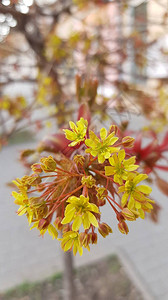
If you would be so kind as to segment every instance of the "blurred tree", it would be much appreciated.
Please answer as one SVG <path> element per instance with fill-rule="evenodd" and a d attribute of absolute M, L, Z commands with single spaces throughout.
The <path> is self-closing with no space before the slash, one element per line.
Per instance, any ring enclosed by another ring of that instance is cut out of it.
<path fill-rule="evenodd" d="M 167 39 L 168 17 L 166 0 L 154 0 L 148 1 L 132 0 L 63 0 L 2 0 L 0 6 L 0 56 L 1 60 L 0 77 L 0 85 L 1 89 L 0 100 L 1 145 L 5 144 L 11 135 L 30 126 L 38 130 L 50 124 L 48 120 L 52 120 L 53 126 L 63 127 L 69 119 L 74 119 L 76 109 L 79 105 L 79 115 L 85 116 L 92 115 L 98 115 L 101 120 L 111 120 L 115 123 L 113 111 L 120 116 L 124 113 L 141 113 L 147 120 L 147 126 L 139 133 L 133 132 L 137 137 L 134 148 L 126 153 L 129 155 L 136 155 L 138 162 L 144 171 L 153 176 L 160 189 L 167 195 L 168 191 L 166 182 L 157 175 L 157 169 L 168 170 L 167 166 L 159 163 L 161 159 L 168 160 L 162 154 L 168 150 L 168 134 L 164 137 L 162 143 L 159 143 L 159 134 L 168 124 L 168 77 L 167 62 L 168 48 Z M 27 150 L 21 154 L 22 161 L 28 166 L 27 158 L 36 151 L 40 154 L 44 151 L 56 152 L 63 151 L 61 147 L 62 135 L 49 136 L 34 150 Z M 127 128 L 128 122 L 121 121 L 119 125 L 120 137 L 126 136 L 129 132 Z M 14 84 L 19 84 L 17 94 L 13 96 L 9 91 Z M 143 135 L 151 140 L 145 148 L 142 144 Z M 160 206 L 156 205 L 152 218 L 157 221 L 157 213 Z M 31 97 L 27 96 L 26 88 L 32 90 Z M 76 76 L 76 88 L 74 82 L 75 74 L 81 74 Z M 77 101 L 75 101 L 75 93 L 77 93 Z"/>
<path fill-rule="evenodd" d="M 100 86 L 97 97 L 95 102 L 90 103 L 91 110 L 106 116 L 110 108 L 120 111 L 141 112 L 150 119 L 157 116 L 157 128 L 167 124 L 167 107 L 163 98 L 167 96 L 167 72 L 165 64 L 167 60 L 167 44 L 166 36 L 168 23 L 167 18 L 167 8 L 166 1 L 150 1 L 150 4 L 145 1 L 105 1 L 101 0 L 97 1 L 68 0 L 64 1 L 44 1 L 22 0 L 16 1 L 3 0 L 0 6 L 0 20 L 1 26 L 0 35 L 1 43 L 0 47 L 1 67 L 0 73 L 1 85 L 1 110 L 8 112 L 5 117 L 1 115 L 3 125 L 3 143 L 6 136 L 15 131 L 23 116 L 27 119 L 29 124 L 34 123 L 40 128 L 48 116 L 53 117 L 59 125 L 66 123 L 77 107 L 73 100 L 75 92 L 74 77 L 76 73 L 89 77 L 95 77 L 98 81 Z M 27 99 L 26 94 L 22 99 L 12 96 L 4 97 L 6 91 L 5 87 L 14 83 L 29 83 L 34 91 L 32 99 Z M 41 108 L 45 107 L 45 118 L 31 120 L 33 111 Z M 5 126 L 4 121 L 12 117 L 14 122 L 10 130 Z M 160 18 L 153 19 L 157 10 Z M 158 65 L 162 62 L 161 68 L 166 70 L 159 71 Z M 153 28 L 157 28 L 156 34 L 153 33 Z M 150 8 L 154 6 L 154 14 Z"/>

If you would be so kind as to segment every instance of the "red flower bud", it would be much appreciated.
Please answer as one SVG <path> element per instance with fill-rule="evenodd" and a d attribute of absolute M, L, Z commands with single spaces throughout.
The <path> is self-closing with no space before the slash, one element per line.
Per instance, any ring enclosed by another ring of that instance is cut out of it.
<path fill-rule="evenodd" d="M 94 233 L 90 233 L 90 237 L 92 245 L 93 244 L 97 244 L 97 233 L 93 232 Z"/>
<path fill-rule="evenodd" d="M 128 234 L 129 230 L 127 224 L 126 225 L 125 221 L 122 221 L 118 223 L 118 229 L 119 229 L 121 233 L 126 234 Z"/>
<path fill-rule="evenodd" d="M 41 230 L 47 228 L 49 224 L 46 219 L 42 218 L 39 222 L 38 226 L 39 230 Z"/>
<path fill-rule="evenodd" d="M 122 144 L 124 147 L 128 147 L 129 148 L 133 147 L 135 139 L 133 137 L 127 136 L 122 139 Z"/>
<path fill-rule="evenodd" d="M 63 224 L 61 224 L 62 218 L 61 217 L 57 217 L 54 222 L 54 224 L 56 228 L 56 229 L 61 230 L 62 230 L 63 226 Z"/>
<path fill-rule="evenodd" d="M 110 226 L 105 223 L 100 224 L 99 222 L 99 226 L 98 230 L 101 235 L 105 238 L 109 233 L 112 233 L 112 230 Z"/>

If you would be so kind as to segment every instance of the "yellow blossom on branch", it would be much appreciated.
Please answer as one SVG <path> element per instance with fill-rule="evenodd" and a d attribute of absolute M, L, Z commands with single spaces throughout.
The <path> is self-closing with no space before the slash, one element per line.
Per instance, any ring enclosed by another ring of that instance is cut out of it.
<path fill-rule="evenodd" d="M 44 172 L 51 172 L 55 171 L 56 167 L 56 163 L 52 156 L 51 155 L 45 158 L 41 158 L 40 163 L 41 161 L 41 167 Z"/>
<path fill-rule="evenodd" d="M 35 221 L 34 224 L 30 229 L 31 230 L 34 228 L 38 228 L 36 229 L 40 230 L 40 235 L 43 236 L 48 230 L 49 235 L 53 238 L 51 239 L 57 239 L 58 235 L 58 233 L 55 227 L 56 226 L 54 226 L 51 224 L 48 225 L 44 228 L 40 228 L 39 221 Z"/>
<path fill-rule="evenodd" d="M 13 190 L 12 195 L 15 199 L 14 203 L 18 205 L 20 205 L 20 207 L 18 211 L 18 215 L 19 213 L 20 211 L 20 215 L 22 215 L 27 212 L 27 209 L 29 204 L 28 197 L 26 192 L 22 193 L 18 193 L 14 191 Z"/>
<path fill-rule="evenodd" d="M 107 176 L 114 175 L 114 181 L 120 184 L 121 185 L 123 184 L 123 180 L 126 180 L 129 174 L 129 171 L 133 171 L 137 169 L 140 166 L 134 164 L 136 160 L 136 157 L 134 156 L 126 160 L 125 159 L 125 150 L 123 149 L 119 151 L 118 156 L 116 153 L 111 157 L 109 158 L 109 162 L 111 166 L 105 166 L 105 175 Z"/>
<path fill-rule="evenodd" d="M 118 137 L 114 137 L 115 132 L 113 132 L 108 135 L 107 134 L 107 130 L 104 128 L 103 127 L 100 131 L 100 140 L 94 132 L 90 130 L 89 133 L 90 138 L 85 140 L 85 143 L 87 147 L 88 145 L 88 149 L 85 150 L 86 153 L 90 153 L 91 155 L 95 157 L 98 156 L 98 162 L 101 163 L 102 163 L 111 156 L 112 153 L 117 152 L 118 152 L 120 148 L 118 147 L 112 147 L 112 146 L 118 139 Z"/>
<path fill-rule="evenodd" d="M 118 228 L 122 234 L 128 234 L 129 230 L 126 221 L 134 221 L 139 217 L 144 218 L 144 212 L 151 212 L 153 201 L 146 197 L 151 192 L 151 188 L 145 185 L 138 185 L 138 183 L 147 178 L 147 174 L 140 174 L 135 170 L 139 167 L 135 163 L 135 155 L 125 160 L 125 150 L 120 150 L 119 146 L 128 147 L 134 140 L 130 137 L 125 138 L 124 144 L 120 137 L 115 136 L 117 133 L 117 126 L 111 126 L 108 132 L 104 127 L 100 131 L 100 137 L 96 135 L 93 131 L 89 131 L 89 138 L 87 138 L 88 122 L 82 118 L 76 123 L 70 122 L 70 126 L 71 130 L 64 130 L 67 140 L 64 137 L 62 146 L 59 149 L 60 154 L 55 156 L 42 157 L 39 162 L 32 165 L 33 174 L 27 175 L 20 179 L 18 178 L 14 181 L 19 191 L 11 193 L 15 199 L 15 203 L 20 206 L 17 213 L 21 215 L 25 214 L 31 227 L 30 229 L 37 228 L 42 236 L 47 232 L 51 235 L 53 239 L 57 239 L 61 241 L 61 246 L 64 251 L 69 251 L 73 250 L 74 256 L 78 251 L 81 256 L 83 252 L 83 247 L 90 250 L 90 244 L 97 244 L 98 233 L 104 237 L 113 232 L 110 226 L 102 221 L 100 210 L 106 204 L 111 206 L 114 215 L 118 221 Z M 70 144 L 68 140 L 71 141 L 70 146 L 72 146 L 69 157 L 61 149 Z M 58 239 L 58 230 L 61 234 L 63 238 Z M 123 193 L 121 204 L 119 193 Z M 119 143 L 115 146 L 116 141 L 120 138 Z M 80 144 L 80 147 L 72 147 Z"/>
<path fill-rule="evenodd" d="M 74 231 L 78 231 L 81 225 L 83 224 L 85 230 L 89 228 L 91 224 L 96 227 L 98 227 L 98 223 L 96 218 L 93 213 L 100 213 L 98 208 L 95 204 L 89 203 L 89 199 L 87 196 L 87 198 L 82 195 L 79 197 L 72 196 L 66 201 L 70 203 L 71 204 L 68 204 L 65 210 L 65 216 L 63 220 L 62 219 L 62 224 L 66 224 L 71 222 L 72 221 L 73 221 L 72 230 Z"/>
<path fill-rule="evenodd" d="M 74 231 L 69 231 L 65 233 L 64 233 L 62 238 L 60 239 L 61 241 L 61 246 L 62 248 L 65 252 L 71 249 L 72 247 L 73 249 L 73 254 L 76 255 L 77 251 L 78 251 L 81 256 L 83 254 L 83 250 L 81 245 L 79 237 L 80 237 L 78 232 Z"/>
<path fill-rule="evenodd" d="M 141 218 L 144 218 L 144 211 L 148 211 L 149 213 L 152 208 L 153 208 L 151 204 L 151 203 L 155 202 L 145 196 L 149 194 L 150 194 L 152 190 L 150 186 L 145 185 L 141 185 L 137 186 L 137 184 L 149 177 L 145 174 L 135 174 L 131 173 L 128 177 L 125 183 L 125 185 L 122 185 L 118 190 L 119 193 L 123 192 L 124 193 L 122 197 L 121 202 L 121 203 L 124 208 L 127 204 L 128 209 L 133 210 L 137 210 L 139 213 Z"/>
<path fill-rule="evenodd" d="M 67 129 L 64 129 L 65 135 L 68 140 L 73 141 L 68 145 L 72 147 L 75 146 L 81 142 L 84 141 L 87 130 L 88 122 L 82 118 L 81 117 L 79 121 L 77 121 L 76 126 L 74 122 L 70 121 L 69 123 L 71 130 Z"/>

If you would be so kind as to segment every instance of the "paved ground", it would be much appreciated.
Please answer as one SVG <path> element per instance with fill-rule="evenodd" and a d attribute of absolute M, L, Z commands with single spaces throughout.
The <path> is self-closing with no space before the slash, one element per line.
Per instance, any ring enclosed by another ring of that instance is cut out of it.
<path fill-rule="evenodd" d="M 58 241 L 54 241 L 49 237 L 39 238 L 36 230 L 29 231 L 25 217 L 18 217 L 15 212 L 16 208 L 10 195 L 11 190 L 4 186 L 5 182 L 12 180 L 15 176 L 20 177 L 25 173 L 17 161 L 18 151 L 20 145 L 6 147 L 0 154 L 0 216 L 0 292 L 27 280 L 37 280 L 45 277 L 62 269 L 62 263 L 61 252 Z M 82 257 L 77 256 L 75 259 L 76 266 L 94 261 L 114 252 L 118 253 L 127 270 L 132 278 L 145 294 L 147 299 L 168 300 L 168 286 L 167 282 L 168 274 L 168 236 L 167 232 L 168 224 L 168 200 L 154 188 L 153 191 L 153 197 L 158 200 L 164 209 L 162 210 L 159 224 L 156 225 L 149 221 L 138 220 L 129 224 L 130 232 L 127 237 L 121 234 L 116 229 L 116 224 L 112 212 L 107 205 L 103 212 L 108 223 L 111 224 L 114 232 L 110 237 L 99 239 L 98 245 L 93 247 L 90 252 L 86 251 Z M 23 150 L 26 147 L 22 146 Z"/>

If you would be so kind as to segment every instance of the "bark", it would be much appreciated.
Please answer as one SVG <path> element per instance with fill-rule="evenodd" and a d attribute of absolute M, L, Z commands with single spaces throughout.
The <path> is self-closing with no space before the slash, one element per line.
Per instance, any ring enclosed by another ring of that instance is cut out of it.
<path fill-rule="evenodd" d="M 64 267 L 64 273 L 63 290 L 64 295 L 63 299 L 66 300 L 75 300 L 76 298 L 76 290 L 74 278 L 74 271 L 73 256 L 72 252 L 65 252 L 63 253 Z"/>

